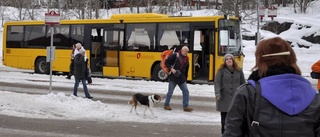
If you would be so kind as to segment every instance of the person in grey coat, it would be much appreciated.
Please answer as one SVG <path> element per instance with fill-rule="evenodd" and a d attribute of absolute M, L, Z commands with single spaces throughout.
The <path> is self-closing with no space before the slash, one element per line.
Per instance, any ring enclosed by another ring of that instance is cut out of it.
<path fill-rule="evenodd" d="M 87 67 L 86 61 L 84 60 L 85 55 L 85 51 L 84 49 L 80 49 L 78 54 L 75 56 L 74 61 L 74 74 L 75 80 L 73 96 L 77 96 L 77 91 L 79 86 L 79 82 L 81 81 L 83 85 L 83 87 L 85 94 L 86 98 L 92 99 L 91 98 L 93 97 L 89 94 L 86 83 Z"/>
<path fill-rule="evenodd" d="M 222 135 L 224 133 L 225 125 L 225 121 L 227 114 L 233 95 L 238 87 L 246 82 L 245 81 L 245 80 L 243 72 L 238 66 L 234 59 L 234 56 L 231 54 L 226 54 L 224 57 L 224 63 L 222 64 L 215 77 L 214 85 L 216 101 L 216 111 L 220 111 L 221 117 L 221 131 Z"/>

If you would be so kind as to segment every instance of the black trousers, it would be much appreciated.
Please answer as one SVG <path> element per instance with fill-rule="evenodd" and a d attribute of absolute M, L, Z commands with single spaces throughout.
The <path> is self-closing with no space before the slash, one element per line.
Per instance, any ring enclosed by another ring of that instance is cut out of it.
<path fill-rule="evenodd" d="M 225 121 L 227 114 L 227 112 L 222 112 L 220 113 L 221 117 L 221 134 L 223 134 L 225 129 Z"/>
<path fill-rule="evenodd" d="M 71 77 L 73 75 L 74 69 L 74 59 L 71 59 L 71 62 L 69 68 L 69 72 L 68 76 Z"/>

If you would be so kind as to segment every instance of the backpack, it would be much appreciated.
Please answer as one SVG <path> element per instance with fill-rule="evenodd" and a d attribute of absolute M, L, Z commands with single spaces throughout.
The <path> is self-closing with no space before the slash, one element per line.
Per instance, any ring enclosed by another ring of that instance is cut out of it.
<path fill-rule="evenodd" d="M 310 74 L 311 76 L 311 78 L 316 79 L 320 79 L 320 73 L 312 71 Z"/>
<path fill-rule="evenodd" d="M 174 53 L 174 49 L 171 49 L 163 51 L 161 55 L 161 59 L 160 66 L 163 71 L 167 74 L 169 74 L 170 70 L 166 67 L 165 62 L 168 57 Z"/>

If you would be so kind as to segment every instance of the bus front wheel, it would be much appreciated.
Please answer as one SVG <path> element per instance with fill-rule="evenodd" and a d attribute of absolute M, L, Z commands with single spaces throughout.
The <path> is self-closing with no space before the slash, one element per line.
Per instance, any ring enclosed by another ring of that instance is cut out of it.
<path fill-rule="evenodd" d="M 157 64 L 154 68 L 152 72 L 152 79 L 156 81 L 167 81 L 167 79 L 168 75 L 161 69 L 160 64 Z"/>
<path fill-rule="evenodd" d="M 49 73 L 50 69 L 50 66 L 48 62 L 46 62 L 46 58 L 42 57 L 40 59 L 39 57 L 36 61 L 35 69 L 35 73 L 44 74 L 49 74 L 50 72 Z"/>

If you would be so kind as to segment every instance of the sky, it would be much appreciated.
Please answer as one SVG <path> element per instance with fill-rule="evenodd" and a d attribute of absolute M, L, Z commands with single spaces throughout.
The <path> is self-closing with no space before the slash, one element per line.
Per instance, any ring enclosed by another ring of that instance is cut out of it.
<path fill-rule="evenodd" d="M 199 112 L 195 111 L 188 113 L 178 110 L 167 111 L 163 110 L 163 102 L 156 104 L 153 109 L 154 113 L 159 118 L 154 118 L 148 110 L 147 116 L 143 116 L 144 107 L 138 107 L 139 116 L 129 112 L 131 106 L 127 104 L 108 104 L 95 100 L 84 99 L 83 90 L 81 85 L 78 92 L 79 97 L 72 96 L 72 91 L 68 94 L 60 92 L 56 92 L 49 93 L 49 90 L 26 91 L 37 94 L 16 93 L 1 90 L 0 103 L 0 114 L 30 118 L 57 119 L 71 120 L 86 119 L 90 120 L 107 121 L 161 123 L 167 123 L 220 124 L 220 114 L 217 112 Z M 307 45 L 311 48 L 300 48 L 296 46 L 293 47 L 298 59 L 298 65 L 302 71 L 302 75 L 307 79 L 315 86 L 318 81 L 309 77 L 310 70 L 311 65 L 319 59 L 320 45 L 310 43 L 301 39 L 302 36 L 306 36 L 316 32 L 320 35 L 320 14 L 314 13 L 317 11 L 311 9 L 312 12 L 306 15 L 294 14 L 289 12 L 288 8 L 281 8 L 282 13 L 274 20 L 281 21 L 289 21 L 294 23 L 289 30 L 277 35 L 270 32 L 261 30 L 262 35 L 265 39 L 277 36 L 292 40 L 294 45 L 298 43 Z M 147 95 L 157 93 L 165 94 L 167 90 L 167 83 L 142 80 L 109 79 L 105 78 L 93 78 L 93 82 L 95 86 L 88 86 L 89 89 L 101 89 L 102 91 L 105 89 L 121 92 L 132 92 L 132 94 L 140 92 Z M 33 82 L 36 81 L 49 81 L 49 75 L 43 75 L 23 73 L 21 71 L 33 72 L 29 70 L 22 70 L 10 68 L 2 65 L 2 52 L 0 52 L 0 81 L 29 84 L 34 86 L 41 85 L 48 85 L 48 82 Z M 255 49 L 254 41 L 249 41 L 243 40 L 245 57 L 243 69 L 246 79 L 251 72 L 251 69 L 255 63 L 254 53 Z M 210 97 L 214 100 L 214 85 L 188 84 L 191 98 L 198 96 Z M 65 79 L 65 76 L 53 76 L 53 85 L 60 87 L 73 87 L 74 81 Z M 186 12 L 186 14 L 199 15 L 206 15 L 208 11 L 203 10 L 194 12 Z M 200 103 L 207 106 L 215 106 L 214 101 L 210 102 L 190 102 L 190 105 Z M 111 98 L 115 98 L 126 101 L 129 101 L 131 97 L 115 96 Z M 179 88 L 176 88 L 173 96 L 180 96 L 181 92 Z M 2 32 L 0 32 L 0 51 L 2 51 Z M 305 27 L 298 29 L 299 24 L 303 26 L 307 25 L 312 27 Z M 248 29 L 254 29 L 251 25 Z M 320 7 L 319 4 L 313 7 Z M 93 98 L 96 95 L 92 94 Z"/>

